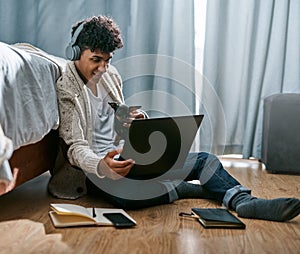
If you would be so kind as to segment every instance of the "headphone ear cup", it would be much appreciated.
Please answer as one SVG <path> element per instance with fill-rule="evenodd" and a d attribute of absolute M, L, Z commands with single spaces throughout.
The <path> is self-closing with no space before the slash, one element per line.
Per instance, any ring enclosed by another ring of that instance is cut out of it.
<path fill-rule="evenodd" d="M 72 45 L 70 44 L 66 47 L 65 54 L 68 60 L 73 60 L 73 52 Z"/>
<path fill-rule="evenodd" d="M 72 47 L 73 51 L 73 62 L 75 60 L 79 60 L 81 52 L 80 47 L 77 45 L 76 45 Z"/>
<path fill-rule="evenodd" d="M 71 60 L 72 61 L 79 60 L 81 51 L 79 47 L 80 46 L 74 45 L 76 46 L 71 46 L 70 44 L 66 47 L 66 51 L 65 51 L 67 59 Z"/>
<path fill-rule="evenodd" d="M 66 48 L 65 52 L 67 59 L 71 60 L 72 61 L 79 60 L 81 52 L 80 47 L 77 45 L 75 45 L 77 38 L 82 30 L 85 23 L 83 21 L 79 26 L 74 32 L 73 37 L 72 35 L 71 41 Z"/>

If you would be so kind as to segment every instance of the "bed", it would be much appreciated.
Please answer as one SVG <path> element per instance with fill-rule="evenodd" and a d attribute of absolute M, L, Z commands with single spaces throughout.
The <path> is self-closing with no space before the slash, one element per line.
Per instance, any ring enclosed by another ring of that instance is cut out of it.
<path fill-rule="evenodd" d="M 21 43 L 11 45 L 1 42 L 0 44 L 0 126 L 3 130 L 4 135 L 11 140 L 13 147 L 13 153 L 8 161 L 11 169 L 18 168 L 18 173 L 15 183 L 15 187 L 53 168 L 57 152 L 58 138 L 58 129 L 59 121 L 57 103 L 55 88 L 55 82 L 60 76 L 66 64 L 66 60 L 49 54 L 29 44 Z"/>

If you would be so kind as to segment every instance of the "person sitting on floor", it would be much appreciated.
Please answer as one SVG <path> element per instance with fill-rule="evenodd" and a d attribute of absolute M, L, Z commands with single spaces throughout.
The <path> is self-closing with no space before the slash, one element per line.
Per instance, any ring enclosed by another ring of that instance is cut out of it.
<path fill-rule="evenodd" d="M 110 64 L 115 51 L 123 47 L 120 30 L 114 20 L 106 16 L 94 16 L 78 22 L 73 28 L 71 42 L 67 49 L 67 55 L 70 60 L 62 76 L 57 82 L 57 91 L 60 120 L 59 133 L 62 143 L 57 162 L 48 186 L 50 193 L 57 197 L 66 198 L 77 198 L 89 192 L 97 193 L 99 197 L 103 197 L 116 206 L 126 209 L 134 209 L 170 203 L 178 199 L 189 198 L 206 198 L 218 201 L 229 209 L 235 210 L 240 217 L 277 221 L 289 221 L 300 214 L 300 200 L 296 198 L 287 198 L 263 199 L 251 195 L 251 190 L 244 186 L 226 171 L 217 156 L 206 152 L 190 153 L 182 169 L 174 171 L 172 178 L 161 181 L 140 181 L 128 182 L 126 176 L 135 164 L 132 159 L 117 161 L 114 157 L 120 153 L 119 147 L 115 145 L 116 135 L 114 128 L 115 112 L 108 102 L 124 103 L 121 78 L 115 67 Z M 135 110 L 129 113 L 127 127 L 132 119 L 145 117 L 142 111 Z M 200 184 L 189 183 L 190 180 L 200 180 Z"/>

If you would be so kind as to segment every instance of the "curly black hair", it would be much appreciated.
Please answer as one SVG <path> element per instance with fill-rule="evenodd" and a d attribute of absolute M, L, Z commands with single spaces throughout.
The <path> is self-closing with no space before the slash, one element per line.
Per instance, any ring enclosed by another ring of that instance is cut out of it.
<path fill-rule="evenodd" d="M 83 22 L 84 23 L 83 28 L 78 36 L 75 44 L 80 47 L 81 51 L 88 48 L 89 48 L 93 53 L 95 49 L 99 49 L 101 51 L 106 53 L 115 51 L 115 50 L 123 47 L 123 41 L 122 43 L 121 33 L 119 28 L 112 18 L 107 16 L 94 16 L 77 23 L 76 25 L 72 27 L 72 37 L 77 29 Z"/>

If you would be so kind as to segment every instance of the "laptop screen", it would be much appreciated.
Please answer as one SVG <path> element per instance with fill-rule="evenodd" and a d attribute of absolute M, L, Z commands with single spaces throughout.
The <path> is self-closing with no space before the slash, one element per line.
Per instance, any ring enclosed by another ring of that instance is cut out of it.
<path fill-rule="evenodd" d="M 187 116 L 181 116 L 143 119 L 137 119 L 132 122 L 129 131 L 128 139 L 126 140 L 121 154 L 119 160 L 133 159 L 135 161 L 135 165 L 126 177 L 137 179 L 147 179 L 159 176 L 172 169 L 180 169 L 183 165 L 189 152 L 197 132 L 203 119 L 203 115 L 191 115 Z"/>

